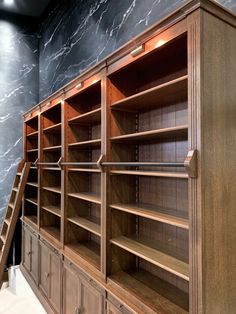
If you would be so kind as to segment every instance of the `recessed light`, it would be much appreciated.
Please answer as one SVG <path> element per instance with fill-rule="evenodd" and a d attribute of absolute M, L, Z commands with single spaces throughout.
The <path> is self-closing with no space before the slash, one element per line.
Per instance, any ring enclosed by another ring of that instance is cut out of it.
<path fill-rule="evenodd" d="M 12 6 L 14 4 L 14 0 L 4 0 L 4 4 L 7 6 Z"/>

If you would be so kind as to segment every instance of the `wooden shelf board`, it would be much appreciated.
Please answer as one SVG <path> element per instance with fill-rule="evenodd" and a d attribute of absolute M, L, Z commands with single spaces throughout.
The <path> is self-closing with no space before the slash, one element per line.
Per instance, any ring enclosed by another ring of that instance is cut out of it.
<path fill-rule="evenodd" d="M 56 239 L 58 241 L 60 241 L 60 230 L 58 228 L 50 226 L 45 226 L 41 227 L 42 230 L 43 231 L 48 234 L 52 237 Z"/>
<path fill-rule="evenodd" d="M 16 187 L 14 187 L 13 190 L 14 192 L 18 192 L 18 188 Z"/>
<path fill-rule="evenodd" d="M 101 108 L 97 108 L 97 109 L 92 110 L 83 114 L 81 114 L 72 118 L 68 120 L 69 124 L 79 123 L 86 124 L 92 124 L 99 123 L 101 120 Z"/>
<path fill-rule="evenodd" d="M 83 217 L 73 217 L 71 218 L 67 218 L 68 220 L 69 221 L 88 231 L 93 233 L 94 234 L 98 236 L 101 236 L 101 229 L 100 225 L 97 224 L 91 221 L 90 220 Z"/>
<path fill-rule="evenodd" d="M 153 206 L 148 206 L 145 204 L 124 204 L 118 203 L 120 204 L 114 204 L 110 205 L 111 208 L 129 213 L 143 217 L 157 221 L 174 226 L 185 229 L 189 229 L 189 226 L 188 219 L 176 216 L 176 212 L 172 210 L 172 211 L 169 210 L 165 211 L 164 209 L 160 209 Z"/>
<path fill-rule="evenodd" d="M 100 245 L 94 242 L 90 241 L 91 242 L 75 243 L 70 243 L 66 245 L 68 248 L 75 252 L 86 260 L 94 266 L 95 268 L 100 269 Z"/>
<path fill-rule="evenodd" d="M 37 137 L 39 132 L 38 131 L 34 131 L 34 132 L 27 134 L 27 137 Z"/>
<path fill-rule="evenodd" d="M 73 143 L 68 144 L 68 147 L 71 148 L 84 147 L 97 146 L 101 145 L 101 139 L 96 139 L 92 140 L 84 141 Z"/>
<path fill-rule="evenodd" d="M 149 262 L 189 282 L 189 277 L 188 264 L 176 258 L 164 253 L 161 251 L 148 246 L 142 243 L 138 237 L 130 238 L 123 236 L 110 240 L 111 243 Z"/>
<path fill-rule="evenodd" d="M 151 308 L 155 313 L 164 313 L 169 314 L 178 313 L 185 314 L 189 313 L 189 298 L 188 294 L 182 291 L 175 286 L 153 275 L 146 271 L 141 269 L 142 270 L 120 271 L 108 277 L 108 285 L 112 286 L 120 292 L 124 294 L 128 298 L 136 298 L 147 306 Z"/>
<path fill-rule="evenodd" d="M 59 217 L 61 217 L 61 212 L 59 207 L 50 205 L 45 205 L 47 206 L 42 206 L 42 210 L 43 209 Z"/>
<path fill-rule="evenodd" d="M 26 198 L 25 201 L 29 202 L 37 206 L 38 206 L 37 199 L 33 198 Z"/>
<path fill-rule="evenodd" d="M 31 215 L 25 215 L 24 218 L 25 219 L 29 221 L 35 225 L 37 225 L 37 216 L 33 215 L 29 216 Z"/>
<path fill-rule="evenodd" d="M 21 176 L 23 174 L 21 172 L 17 172 L 16 174 L 17 176 Z"/>
<path fill-rule="evenodd" d="M 32 186 L 38 188 L 38 184 L 34 182 L 27 182 L 27 185 Z"/>
<path fill-rule="evenodd" d="M 52 192 L 56 193 L 61 194 L 61 187 L 42 187 L 42 189 Z"/>
<path fill-rule="evenodd" d="M 52 171 L 61 171 L 61 169 L 57 167 L 44 167 L 40 169 L 43 169 L 41 170 Z"/>
<path fill-rule="evenodd" d="M 122 175 L 132 175 L 145 176 L 164 177 L 173 178 L 188 179 L 188 174 L 183 172 L 173 172 L 155 171 L 150 171 L 132 170 L 111 170 L 110 172 L 111 174 Z"/>
<path fill-rule="evenodd" d="M 38 148 L 34 149 L 27 150 L 27 153 L 31 153 L 38 152 Z"/>
<path fill-rule="evenodd" d="M 14 203 L 12 202 L 7 205 L 12 209 L 14 208 Z"/>
<path fill-rule="evenodd" d="M 34 166 L 31 166 L 30 169 L 35 170 L 39 169 L 38 168 Z"/>
<path fill-rule="evenodd" d="M 47 147 L 43 148 L 43 151 L 56 151 L 61 150 L 62 146 L 60 145 L 56 146 Z"/>
<path fill-rule="evenodd" d="M 68 193 L 68 196 L 76 198 L 83 200 L 89 201 L 94 203 L 101 204 L 101 197 L 100 199 L 99 195 L 92 193 L 80 192 L 82 193 Z"/>
<path fill-rule="evenodd" d="M 71 172 L 89 172 L 96 173 L 100 173 L 102 172 L 98 169 L 88 168 L 68 168 L 68 171 Z"/>
<path fill-rule="evenodd" d="M 112 137 L 110 139 L 111 141 L 116 142 L 120 142 L 137 140 L 138 141 L 149 140 L 165 138 L 168 138 L 172 136 L 179 136 L 186 135 L 187 137 L 188 125 L 181 125 L 179 126 L 171 127 L 160 129 L 146 131 L 133 133 L 118 136 Z"/>
<path fill-rule="evenodd" d="M 61 130 L 62 123 L 58 123 L 56 124 L 55 124 L 51 126 L 44 128 L 43 131 L 45 133 L 59 133 L 57 132 Z"/>
<path fill-rule="evenodd" d="M 149 89 L 126 98 L 120 100 L 112 104 L 111 107 L 113 109 L 125 110 L 126 109 L 137 111 L 142 110 L 149 110 L 154 107 L 156 108 L 161 105 L 162 106 L 174 103 L 181 100 L 187 100 L 187 89 L 188 79 L 187 75 L 186 75 Z"/>

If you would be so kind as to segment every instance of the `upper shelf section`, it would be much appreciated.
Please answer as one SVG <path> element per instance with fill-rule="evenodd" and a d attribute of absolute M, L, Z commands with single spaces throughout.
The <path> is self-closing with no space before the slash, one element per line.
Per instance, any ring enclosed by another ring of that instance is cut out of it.
<path fill-rule="evenodd" d="M 176 100 L 186 99 L 187 95 L 187 35 L 183 33 L 183 35 L 165 44 L 117 71 L 109 76 L 110 81 L 114 88 L 116 88 L 116 93 L 113 93 L 112 102 L 111 104 L 113 109 L 121 109 L 132 110 L 143 109 L 147 108 L 149 111 L 151 107 L 155 107 L 159 104 L 163 105 L 165 103 L 172 102 L 173 97 Z M 135 98 L 131 96 L 136 95 Z"/>
<path fill-rule="evenodd" d="M 128 97 L 115 102 L 111 106 L 111 110 L 129 110 L 137 111 L 146 110 L 173 103 L 175 101 L 187 99 L 187 75 L 178 78 L 167 82 L 144 91 Z"/>
<path fill-rule="evenodd" d="M 66 101 L 67 105 L 67 116 L 69 124 L 95 124 L 101 122 L 101 81 L 98 81 L 76 95 L 67 99 Z"/>

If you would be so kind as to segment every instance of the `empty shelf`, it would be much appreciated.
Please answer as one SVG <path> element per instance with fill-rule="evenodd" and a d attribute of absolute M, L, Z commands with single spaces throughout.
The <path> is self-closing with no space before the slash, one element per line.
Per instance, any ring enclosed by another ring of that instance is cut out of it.
<path fill-rule="evenodd" d="M 58 123 L 56 124 L 55 124 L 46 128 L 43 129 L 43 132 L 48 133 L 59 133 L 57 132 L 61 130 L 61 127 L 62 123 Z"/>
<path fill-rule="evenodd" d="M 43 209 L 59 217 L 61 217 L 61 212 L 59 207 L 50 205 L 45 205 L 47 206 L 42 206 Z"/>
<path fill-rule="evenodd" d="M 51 171 L 60 171 L 62 170 L 58 167 L 43 167 L 42 170 Z"/>
<path fill-rule="evenodd" d="M 189 224 L 187 219 L 180 217 L 176 216 L 176 212 L 174 210 L 164 209 L 155 208 L 154 206 L 150 206 L 143 204 L 123 204 L 119 203 L 121 204 L 114 204 L 110 205 L 111 208 L 129 213 L 143 217 L 157 221 L 167 224 L 169 224 L 180 228 L 187 229 L 189 228 Z"/>
<path fill-rule="evenodd" d="M 38 187 L 38 184 L 35 182 L 27 182 L 27 185 L 35 187 Z"/>
<path fill-rule="evenodd" d="M 114 170 L 110 171 L 111 174 L 124 175 L 132 175 L 147 176 L 162 177 L 175 178 L 186 179 L 188 178 L 188 174 L 183 172 L 175 172 L 153 171 L 149 171 L 131 170 Z"/>
<path fill-rule="evenodd" d="M 100 199 L 99 195 L 92 193 L 88 193 L 84 192 L 82 193 L 68 193 L 68 196 L 76 198 L 83 200 L 89 201 L 94 203 L 101 204 L 101 197 Z"/>
<path fill-rule="evenodd" d="M 37 137 L 38 135 L 38 131 L 34 131 L 34 132 L 27 134 L 27 137 Z"/>
<path fill-rule="evenodd" d="M 70 243 L 66 245 L 68 248 L 81 256 L 98 269 L 100 269 L 100 245 L 92 241 L 88 241 L 90 242 L 76 243 Z"/>
<path fill-rule="evenodd" d="M 68 120 L 69 124 L 77 123 L 86 124 L 95 124 L 100 122 L 101 120 L 101 108 L 97 108 L 97 109 L 92 110 L 86 113 L 79 115 Z"/>
<path fill-rule="evenodd" d="M 59 145 L 58 146 L 54 146 L 48 147 L 43 148 L 43 151 L 56 151 L 61 150 L 61 147 L 63 146 Z"/>
<path fill-rule="evenodd" d="M 73 218 L 68 218 L 68 222 L 69 221 L 87 230 L 88 231 L 93 233 L 97 235 L 97 236 L 101 236 L 101 229 L 100 225 L 97 224 L 83 217 L 71 217 Z"/>
<path fill-rule="evenodd" d="M 159 250 L 148 246 L 142 243 L 138 237 L 134 238 L 134 239 L 123 236 L 110 240 L 112 244 L 114 244 L 127 251 L 165 270 L 176 275 L 177 276 L 187 281 L 189 280 L 188 264 L 176 258 L 166 254 Z"/>
<path fill-rule="evenodd" d="M 68 171 L 73 172 L 87 172 L 98 173 L 102 172 L 98 169 L 88 168 L 69 168 Z"/>
<path fill-rule="evenodd" d="M 190 312 L 188 311 L 189 305 L 189 299 L 188 294 L 182 291 L 175 286 L 161 279 L 146 271 L 141 269 L 141 270 L 120 271 L 112 275 L 108 279 L 108 283 L 115 287 L 119 292 L 123 292 L 128 299 L 130 294 L 135 296 L 154 311 L 154 313 L 177 313 L 186 314 Z"/>
<path fill-rule="evenodd" d="M 56 193 L 61 194 L 61 187 L 42 187 L 42 189 Z"/>
<path fill-rule="evenodd" d="M 41 227 L 41 230 L 47 233 L 59 241 L 60 241 L 60 230 L 58 228 L 50 226 L 43 226 L 45 227 Z"/>
<path fill-rule="evenodd" d="M 95 140 L 82 141 L 74 143 L 68 144 L 68 147 L 71 148 L 85 147 L 96 146 L 94 147 L 99 146 L 101 145 L 101 139 L 93 139 Z"/>
<path fill-rule="evenodd" d="M 31 153 L 38 152 L 38 148 L 33 149 L 27 150 L 27 153 Z"/>
<path fill-rule="evenodd" d="M 25 219 L 36 225 L 37 225 L 37 216 L 33 215 L 25 215 L 24 218 Z"/>
<path fill-rule="evenodd" d="M 156 108 L 161 105 L 161 106 L 166 105 L 182 100 L 187 99 L 187 76 L 183 76 L 173 80 L 144 91 L 118 101 L 112 104 L 111 107 L 113 109 L 125 110 L 125 109 L 137 111 L 142 110 L 149 110 L 154 107 Z"/>
<path fill-rule="evenodd" d="M 38 199 L 32 198 L 28 198 L 24 200 L 26 200 L 26 201 L 31 203 L 37 206 L 38 205 L 37 200 Z"/>
<path fill-rule="evenodd" d="M 134 140 L 140 141 L 145 140 L 150 140 L 162 138 L 167 138 L 171 136 L 178 136 L 183 135 L 187 136 L 188 126 L 186 125 L 180 125 L 182 126 L 178 126 L 160 129 L 133 133 L 112 137 L 111 136 L 111 141 L 115 142 L 120 142 Z"/>

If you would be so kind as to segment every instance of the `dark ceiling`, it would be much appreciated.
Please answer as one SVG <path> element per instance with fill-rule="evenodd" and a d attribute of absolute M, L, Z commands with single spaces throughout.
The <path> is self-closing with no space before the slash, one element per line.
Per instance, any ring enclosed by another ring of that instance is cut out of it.
<path fill-rule="evenodd" d="M 35 17 L 40 17 L 45 9 L 49 4 L 51 0 L 0 0 L 0 10 L 11 12 L 23 15 Z"/>

